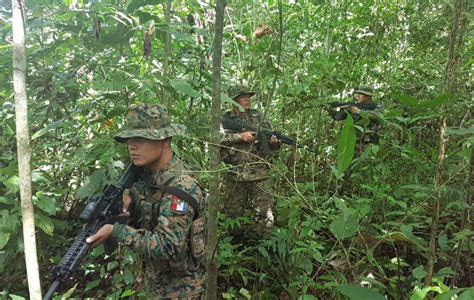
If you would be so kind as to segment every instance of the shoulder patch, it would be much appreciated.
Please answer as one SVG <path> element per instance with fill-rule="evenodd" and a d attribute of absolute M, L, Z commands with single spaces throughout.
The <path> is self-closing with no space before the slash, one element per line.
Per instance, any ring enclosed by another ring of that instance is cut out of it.
<path fill-rule="evenodd" d="M 185 214 L 188 212 L 189 208 L 189 204 L 184 200 L 178 198 L 177 196 L 173 195 L 172 198 L 170 210 L 174 212 L 180 214 Z"/>

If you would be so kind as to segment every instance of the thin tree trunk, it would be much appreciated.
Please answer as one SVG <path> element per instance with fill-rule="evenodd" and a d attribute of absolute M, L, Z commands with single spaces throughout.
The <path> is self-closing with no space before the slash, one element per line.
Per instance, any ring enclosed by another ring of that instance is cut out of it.
<path fill-rule="evenodd" d="M 430 286 L 432 281 L 436 259 L 437 240 L 438 230 L 438 225 L 440 210 L 440 200 L 442 197 L 442 181 L 444 170 L 444 163 L 447 140 L 446 136 L 447 122 L 447 117 L 443 116 L 441 120 L 439 132 L 439 152 L 437 162 L 437 167 L 435 179 L 435 190 L 436 194 L 434 199 L 433 208 L 431 229 L 427 267 L 427 275 L 425 278 L 425 286 Z M 456 51 L 460 40 L 461 14 L 462 0 L 455 0 L 454 7 L 453 17 L 451 25 L 451 31 L 449 37 L 449 41 L 447 57 L 447 61 L 445 69 L 443 91 L 451 94 L 454 90 L 453 86 L 455 73 L 457 64 L 456 57 Z"/>
<path fill-rule="evenodd" d="M 24 0 L 12 0 L 13 15 L 12 18 L 13 43 L 13 81 L 15 102 L 16 122 L 17 150 L 19 170 L 19 178 L 23 231 L 25 258 L 30 299 L 41 299 L 41 287 L 39 277 L 39 271 L 37 259 L 35 233 L 34 214 L 34 210 L 32 202 L 31 171 L 30 167 L 31 155 L 30 143 L 27 114 L 26 73 L 25 36 L 24 23 L 25 25 L 25 4 Z"/>
<path fill-rule="evenodd" d="M 163 71 L 162 75 L 166 78 L 170 75 L 170 71 L 171 49 L 171 30 L 170 26 L 171 24 L 171 14 L 172 0 L 167 0 L 163 5 L 165 22 L 166 26 L 166 29 L 164 33 L 164 52 Z M 163 97 L 162 101 L 163 105 L 167 106 L 169 101 L 169 94 L 167 90 L 163 88 Z"/>
<path fill-rule="evenodd" d="M 219 144 L 220 115 L 221 105 L 221 71 L 222 45 L 224 21 L 224 11 L 226 4 L 226 0 L 217 0 L 216 7 L 215 32 L 214 38 L 213 71 L 212 110 L 211 115 L 211 132 L 210 137 L 211 145 L 210 149 L 211 155 L 210 169 L 211 177 L 209 186 L 208 217 L 208 239 L 207 256 L 208 260 L 207 273 L 207 293 L 206 298 L 209 300 L 217 299 L 217 261 L 214 256 L 217 250 L 217 209 L 219 205 L 219 196 L 220 192 L 219 185 L 219 170 L 220 157 L 218 144 Z"/>

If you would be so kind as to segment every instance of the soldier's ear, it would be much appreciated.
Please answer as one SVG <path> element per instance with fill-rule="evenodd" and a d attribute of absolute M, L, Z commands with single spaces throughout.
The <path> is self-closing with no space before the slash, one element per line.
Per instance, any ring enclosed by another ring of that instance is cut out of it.
<path fill-rule="evenodd" d="M 163 140 L 163 146 L 169 148 L 171 147 L 172 137 L 169 137 Z"/>

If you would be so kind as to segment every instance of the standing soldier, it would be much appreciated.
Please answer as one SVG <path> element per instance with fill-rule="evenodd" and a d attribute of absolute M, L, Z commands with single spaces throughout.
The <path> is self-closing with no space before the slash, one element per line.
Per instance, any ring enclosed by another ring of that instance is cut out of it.
<path fill-rule="evenodd" d="M 271 155 L 279 150 L 281 143 L 276 136 L 271 136 L 268 141 L 259 141 L 257 130 L 261 128 L 271 129 L 271 125 L 261 113 L 251 108 L 251 97 L 256 94 L 243 85 L 229 87 L 228 95 L 237 104 L 234 109 L 225 113 L 222 118 L 244 124 L 243 128 L 247 127 L 255 130 L 245 129 L 238 131 L 222 127 L 221 150 L 221 159 L 231 167 L 226 175 L 226 191 L 224 208 L 227 215 L 232 218 L 237 217 L 248 217 L 254 224 L 247 225 L 233 232 L 234 238 L 246 240 L 264 237 L 273 224 L 273 202 L 270 192 L 271 188 L 270 171 L 268 159 Z M 259 147 L 264 142 L 268 143 L 269 151 L 264 151 Z"/>
<path fill-rule="evenodd" d="M 157 105 L 140 104 L 129 106 L 125 128 L 114 137 L 116 141 L 127 144 L 131 160 L 135 166 L 143 167 L 141 179 L 123 194 L 123 212 L 133 218 L 138 225 L 138 229 L 122 224 L 105 225 L 94 235 L 86 240 L 94 247 L 110 238 L 135 250 L 143 260 L 145 292 L 148 298 L 159 299 L 204 299 L 205 281 L 205 268 L 203 257 L 205 251 L 204 222 L 204 193 L 196 180 L 192 177 L 171 149 L 172 136 L 185 134 L 185 125 L 171 123 L 165 107 Z M 170 191 L 169 186 L 181 192 Z"/>
<path fill-rule="evenodd" d="M 350 113 L 355 123 L 365 129 L 362 131 L 357 131 L 356 156 L 360 156 L 366 144 L 377 144 L 379 139 L 378 132 L 381 126 L 381 122 L 380 115 L 382 111 L 382 107 L 373 102 L 372 98 L 373 96 L 373 88 L 365 86 L 364 87 L 360 87 L 354 90 L 353 96 L 354 102 L 353 104 L 342 103 L 342 105 L 337 105 L 333 106 L 329 113 L 334 120 L 338 121 L 346 119 L 348 113 Z M 367 113 L 367 118 L 363 118 L 361 111 Z"/>

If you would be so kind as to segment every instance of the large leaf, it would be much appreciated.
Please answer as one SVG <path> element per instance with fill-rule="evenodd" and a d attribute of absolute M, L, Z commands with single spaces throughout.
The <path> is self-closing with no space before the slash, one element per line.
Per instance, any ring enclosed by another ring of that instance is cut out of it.
<path fill-rule="evenodd" d="M 45 193 L 41 191 L 38 191 L 33 199 L 35 205 L 43 211 L 51 215 L 55 215 L 57 210 L 57 204 L 52 193 Z"/>
<path fill-rule="evenodd" d="M 76 198 L 83 199 L 89 197 L 98 191 L 102 186 L 105 180 L 105 174 L 104 170 L 97 170 L 93 172 L 93 173 L 88 179 L 86 183 L 77 190 L 76 194 Z"/>
<path fill-rule="evenodd" d="M 3 181 L 3 183 L 11 193 L 15 193 L 19 191 L 19 177 L 15 175 Z"/>
<path fill-rule="evenodd" d="M 423 108 L 436 107 L 450 102 L 454 100 L 455 98 L 456 97 L 452 94 L 446 93 L 447 94 L 442 94 L 431 100 L 425 101 L 419 104 L 418 103 L 418 107 Z"/>
<path fill-rule="evenodd" d="M 357 232 L 358 228 L 358 217 L 353 214 L 340 214 L 330 225 L 330 230 L 336 237 L 337 238 L 341 240 L 352 236 Z"/>
<path fill-rule="evenodd" d="M 340 136 L 338 140 L 338 151 L 337 162 L 336 166 L 339 173 L 343 173 L 350 165 L 352 161 L 354 154 L 356 138 L 356 133 L 352 117 L 348 113 L 348 116 L 345 121 L 344 126 L 341 132 Z"/>
<path fill-rule="evenodd" d="M 190 84 L 183 80 L 177 79 L 170 79 L 169 81 L 171 86 L 178 92 L 179 92 L 191 97 L 201 97 L 202 95 L 193 88 Z"/>
<path fill-rule="evenodd" d="M 365 288 L 359 285 L 342 285 L 335 288 L 342 294 L 352 300 L 385 300 L 385 297 L 377 292 L 374 291 L 367 288 Z"/>
<path fill-rule="evenodd" d="M 8 242 L 10 238 L 10 233 L 6 232 L 0 232 L 0 250 L 2 250 Z"/>
<path fill-rule="evenodd" d="M 412 108 L 417 106 L 418 101 L 414 98 L 410 96 L 406 95 L 395 95 L 395 96 L 399 101 L 402 104 L 404 104 Z"/>
<path fill-rule="evenodd" d="M 53 235 L 54 227 L 54 223 L 53 223 L 52 219 L 47 216 L 42 214 L 43 213 L 35 213 L 35 222 L 36 226 L 43 230 L 42 231 L 51 236 Z"/>

